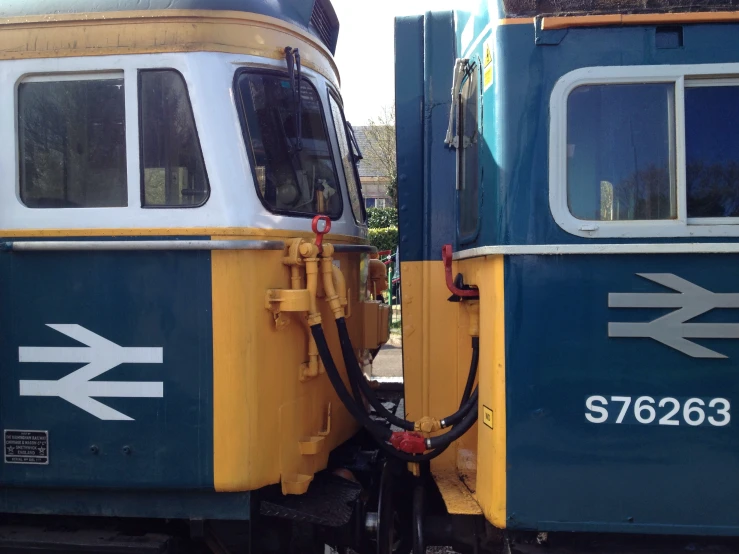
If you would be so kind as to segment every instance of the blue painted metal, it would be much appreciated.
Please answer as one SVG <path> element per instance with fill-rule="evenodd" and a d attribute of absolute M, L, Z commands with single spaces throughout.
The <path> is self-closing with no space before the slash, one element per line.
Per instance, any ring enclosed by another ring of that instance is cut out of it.
<path fill-rule="evenodd" d="M 673 273 L 715 292 L 739 292 L 739 259 L 733 255 L 593 256 L 511 256 L 505 262 L 508 526 L 515 529 L 672 534 L 739 535 L 739 483 L 734 470 L 739 462 L 739 441 L 732 422 L 728 427 L 640 425 L 630 417 L 624 425 L 590 423 L 585 417 L 585 400 L 589 395 L 727 399 L 739 402 L 739 340 L 701 339 L 697 342 L 727 355 L 727 359 L 695 359 L 650 339 L 608 338 L 608 321 L 650 321 L 667 312 L 654 309 L 608 309 L 609 292 L 669 292 L 635 275 L 647 272 Z M 556 224 L 549 209 L 549 101 L 554 84 L 567 72 L 589 66 L 739 63 L 739 25 L 684 24 L 683 48 L 657 48 L 656 26 L 575 28 L 564 31 L 544 31 L 534 24 L 486 26 L 498 17 L 496 3 L 482 2 L 473 22 L 473 41 L 463 44 L 462 36 L 471 14 L 457 13 L 454 43 L 439 38 L 422 50 L 417 41 L 427 31 L 434 16 L 399 21 L 396 75 L 401 212 L 400 229 L 406 260 L 437 260 L 436 241 L 453 242 L 454 225 L 447 222 L 456 212 L 453 193 L 455 154 L 439 146 L 446 129 L 446 116 L 429 130 L 429 107 L 439 105 L 425 96 L 432 90 L 447 112 L 454 51 L 465 56 L 483 56 L 484 41 L 491 36 L 494 49 L 494 83 L 483 94 L 481 161 L 483 175 L 479 236 L 465 247 L 500 245 L 624 243 L 646 240 L 590 239 L 569 235 Z M 698 318 L 702 322 L 737 322 L 736 310 L 715 310 Z M 663 238 L 647 242 L 731 242 L 733 238 Z M 412 23 L 416 38 L 409 42 L 399 33 Z M 424 66 L 424 97 L 419 93 L 418 66 Z M 422 136 L 420 147 L 410 139 Z"/>
<path fill-rule="evenodd" d="M 400 18 L 396 25 L 396 110 L 398 154 L 400 243 L 404 261 L 441 260 L 441 246 L 456 240 L 456 213 L 448 208 L 455 205 L 455 153 L 444 144 L 451 101 L 452 68 L 455 58 L 455 41 L 453 13 L 449 12 L 438 12 L 415 18 Z"/>
<path fill-rule="evenodd" d="M 727 427 L 685 425 L 682 412 L 677 414 L 678 426 L 638 424 L 632 413 L 620 424 L 613 424 L 622 403 L 611 403 L 609 423 L 595 424 L 586 420 L 585 399 L 592 395 L 664 398 L 726 398 L 735 403 L 739 396 L 739 340 L 701 339 L 700 343 L 729 357 L 725 359 L 694 358 L 649 338 L 608 338 L 608 322 L 648 322 L 667 313 L 662 309 L 608 308 L 608 294 L 622 292 L 671 292 L 636 273 L 671 273 L 716 293 L 737 292 L 739 257 L 734 255 L 584 256 L 512 256 L 505 259 L 506 314 L 508 527 L 549 530 L 739 535 L 739 482 L 735 470 L 739 461 L 739 440 L 733 420 Z M 697 322 L 736 322 L 736 310 L 715 310 L 697 318 Z M 660 418 L 667 410 L 657 409 Z M 525 347 L 535 341 L 536 348 Z"/>
<path fill-rule="evenodd" d="M 330 0 L 155 0 L 148 0 L 144 3 L 140 0 L 76 0 L 72 3 L 68 0 L 0 0 L 0 18 L 65 13 L 115 12 L 137 10 L 167 10 L 171 9 L 188 10 L 220 10 L 249 12 L 278 18 L 298 26 L 323 40 L 323 35 L 319 32 L 312 19 L 315 4 L 319 2 L 320 8 L 331 28 L 326 46 L 334 54 L 339 30 L 339 22 Z"/>
<path fill-rule="evenodd" d="M 229 520 L 247 521 L 251 516 L 251 493 L 218 493 L 211 491 L 177 491 L 147 490 L 132 491 L 118 490 L 69 490 L 22 488 L 7 487 L 0 489 L 0 513 L 62 516 L 81 516 L 127 518 Z"/>
<path fill-rule="evenodd" d="M 0 349 L 0 417 L 4 429 L 49 431 L 49 466 L 0 464 L 0 484 L 7 486 L 40 487 L 63 489 L 129 489 L 213 490 L 212 344 L 211 275 L 210 252 L 200 252 L 16 252 L 0 254 L 0 278 L 4 284 L 0 294 L 0 329 L 3 339 Z M 50 328 L 46 324 L 77 324 L 122 347 L 163 347 L 163 364 L 123 364 L 94 379 L 98 381 L 163 381 L 164 398 L 97 398 L 103 403 L 131 417 L 134 421 L 104 421 L 57 397 L 19 396 L 19 380 L 58 380 L 85 365 L 61 363 L 19 363 L 19 347 L 82 347 L 74 340 Z"/>

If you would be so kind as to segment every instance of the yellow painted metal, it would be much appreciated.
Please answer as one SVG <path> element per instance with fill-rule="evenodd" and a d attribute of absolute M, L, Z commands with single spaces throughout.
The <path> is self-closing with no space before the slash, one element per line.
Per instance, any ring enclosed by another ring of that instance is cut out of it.
<path fill-rule="evenodd" d="M 231 11 L 197 10 L 144 10 L 138 11 L 67 14 L 58 14 L 0 19 L 0 60 L 15 59 L 71 57 L 78 56 L 137 54 L 204 51 L 249 55 L 282 60 L 285 46 L 300 48 L 302 64 L 316 71 L 338 86 L 339 74 L 330 52 L 321 42 L 298 27 L 276 18 L 250 13 Z"/>
<path fill-rule="evenodd" d="M 265 307 L 276 315 L 282 312 L 305 312 L 309 310 L 310 306 L 310 297 L 308 289 L 293 290 L 289 289 L 270 289 L 266 291 L 265 303 Z"/>
<path fill-rule="evenodd" d="M 375 301 L 368 301 L 360 304 L 360 309 L 363 315 L 363 339 L 361 344 L 361 348 L 374 349 L 379 347 L 381 343 L 378 333 L 378 323 L 380 315 L 380 303 Z"/>
<path fill-rule="evenodd" d="M 464 377 L 458 376 L 459 356 L 470 360 L 469 337 L 461 345 L 459 336 L 460 328 L 460 305 L 446 301 L 450 294 L 446 288 L 443 261 L 421 261 L 405 262 L 401 261 L 402 291 L 403 360 L 406 416 L 413 421 L 424 416 L 442 417 L 457 410 L 465 382 L 459 385 L 460 379 L 466 378 L 466 368 L 462 370 Z M 438 468 L 447 469 L 455 467 L 457 442 L 431 463 L 432 472 Z M 462 332 L 466 334 L 466 325 Z"/>
<path fill-rule="evenodd" d="M 471 358 L 471 333 L 479 333 L 481 347 L 478 376 L 480 395 L 480 418 L 484 417 L 483 404 L 491 408 L 493 429 L 485 425 L 476 425 L 444 453 L 431 463 L 432 474 L 442 492 L 448 511 L 455 514 L 482 513 L 497 527 L 506 527 L 505 376 L 503 281 L 503 257 L 489 257 L 466 260 L 455 264 L 454 272 L 463 272 L 466 282 L 478 285 L 481 293 L 479 302 L 451 303 L 447 301 L 450 294 L 445 283 L 443 261 L 401 262 L 403 281 L 402 307 L 403 311 L 404 373 L 407 416 L 412 420 L 423 416 L 442 417 L 457 410 L 467 377 Z"/>
<path fill-rule="evenodd" d="M 283 263 L 284 251 L 213 251 L 212 266 L 214 409 L 214 486 L 217 491 L 239 491 L 254 490 L 270 484 L 281 483 L 285 494 L 299 494 L 307 490 L 313 475 L 326 467 L 329 452 L 356 432 L 358 426 L 342 406 L 325 374 L 301 383 L 295 371 L 304 361 L 309 343 L 303 325 L 291 325 L 281 330 L 276 329 L 271 311 L 265 309 L 265 290 L 291 288 L 291 271 Z M 340 372 L 345 373 L 332 313 L 327 303 L 320 301 L 317 307 L 322 313 L 326 335 Z M 360 255 L 343 253 L 336 255 L 348 283 L 360 283 Z M 359 317 L 347 322 L 353 342 L 359 342 L 362 322 Z M 263 236 L 268 240 L 278 239 L 280 234 Z M 253 238 L 248 236 L 233 236 L 234 240 Z M 326 437 L 321 442 L 313 437 Z"/>
<path fill-rule="evenodd" d="M 457 472 L 440 470 L 433 473 L 434 480 L 443 498 L 448 511 L 453 514 L 470 515 L 482 515 L 482 510 L 467 486 L 463 482 Z"/>
<path fill-rule="evenodd" d="M 479 367 L 479 415 L 482 420 L 487 416 L 491 416 L 492 426 L 485 424 L 477 426 L 477 467 L 475 487 L 475 497 L 480 505 L 487 520 L 500 529 L 506 527 L 506 410 L 505 377 L 505 322 L 504 289 L 504 256 L 490 256 L 461 261 L 456 269 L 465 275 L 465 281 L 477 284 L 480 289 L 480 341 L 481 345 Z"/>

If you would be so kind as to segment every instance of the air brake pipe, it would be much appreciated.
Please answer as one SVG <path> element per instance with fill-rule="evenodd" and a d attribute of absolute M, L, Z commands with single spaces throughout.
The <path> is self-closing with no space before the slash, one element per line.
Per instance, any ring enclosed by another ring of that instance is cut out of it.
<path fill-rule="evenodd" d="M 436 457 L 454 441 L 444 438 L 451 435 L 456 426 L 446 434 L 435 438 L 433 451 L 421 455 L 427 448 L 426 443 L 427 439 L 416 433 L 395 433 L 373 421 L 365 411 L 357 406 L 347 389 L 336 366 L 326 340 L 320 322 L 311 326 L 311 331 L 316 342 L 321 357 L 326 368 L 326 372 L 339 398 L 349 412 L 373 437 L 380 448 L 390 455 L 402 461 L 417 463 L 428 461 Z M 388 440 L 407 449 L 409 444 L 420 454 L 414 455 L 387 444 Z M 467 428 L 459 432 L 459 437 L 469 428 L 477 417 L 477 410 L 473 409 L 465 419 L 465 423 L 471 419 L 472 421 Z M 458 438 L 455 432 L 454 439 Z"/>
<path fill-rule="evenodd" d="M 355 356 L 344 318 L 338 318 L 336 322 L 343 356 L 351 384 L 358 384 L 361 391 L 380 416 L 388 420 L 391 424 L 412 432 L 415 428 L 415 422 L 400 418 L 385 408 L 363 375 Z M 470 399 L 471 390 L 476 375 L 479 357 L 479 341 L 478 337 L 473 337 L 473 354 L 466 387 L 459 410 L 453 414 L 441 420 L 441 428 L 448 427 L 463 419 L 466 414 L 477 404 Z M 355 398 L 360 403 L 361 399 Z"/>

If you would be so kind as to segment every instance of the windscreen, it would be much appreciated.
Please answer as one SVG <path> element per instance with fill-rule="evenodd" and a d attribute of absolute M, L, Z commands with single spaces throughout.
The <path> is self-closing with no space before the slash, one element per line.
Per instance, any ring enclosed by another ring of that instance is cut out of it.
<path fill-rule="evenodd" d="M 273 212 L 308 216 L 322 214 L 338 219 L 342 212 L 342 201 L 320 99 L 316 90 L 308 81 L 302 80 L 300 88 L 302 106 L 297 103 L 289 78 L 281 75 L 245 72 L 238 77 L 238 86 L 246 129 L 246 140 L 254 170 L 258 192 L 264 204 Z M 298 139 L 298 116 L 302 124 L 301 140 Z"/>

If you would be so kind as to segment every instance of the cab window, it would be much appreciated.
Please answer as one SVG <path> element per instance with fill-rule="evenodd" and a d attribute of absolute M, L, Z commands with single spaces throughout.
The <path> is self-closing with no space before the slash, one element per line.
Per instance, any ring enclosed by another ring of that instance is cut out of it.
<path fill-rule="evenodd" d="M 342 164 L 353 214 L 356 221 L 362 225 L 366 218 L 356 163 L 361 155 L 355 151 L 353 137 L 351 129 L 344 117 L 342 109 L 337 100 L 334 96 L 333 92 L 329 92 L 329 99 L 333 121 L 337 136 Z"/>
<path fill-rule="evenodd" d="M 739 217 L 739 131 L 739 84 L 713 84 L 709 82 L 687 81 L 685 91 L 686 165 L 687 213 L 688 218 L 716 218 Z"/>
<path fill-rule="evenodd" d="M 18 118 L 20 165 L 20 199 L 28 208 L 99 208 L 127 206 L 127 186 L 125 97 L 123 73 L 103 76 L 56 77 L 52 80 L 47 77 L 30 78 L 20 83 L 18 90 Z"/>
<path fill-rule="evenodd" d="M 334 220 L 342 215 L 342 200 L 320 97 L 312 84 L 304 79 L 300 83 L 300 103 L 295 101 L 290 79 L 284 74 L 242 72 L 237 77 L 237 92 L 240 99 L 247 147 L 251 160 L 258 193 L 264 205 L 273 212 L 299 216 L 328 215 Z"/>
<path fill-rule="evenodd" d="M 141 163 L 142 179 L 142 206 L 151 208 L 164 207 L 195 207 L 203 205 L 208 199 L 210 188 L 184 77 L 174 69 L 142 70 L 139 75 Z"/>
<path fill-rule="evenodd" d="M 576 87 L 568 97 L 567 184 L 568 205 L 572 215 L 581 220 L 614 221 L 623 220 L 664 220 L 677 218 L 674 84 L 669 83 L 596 85 Z"/>

